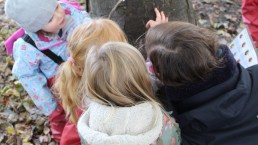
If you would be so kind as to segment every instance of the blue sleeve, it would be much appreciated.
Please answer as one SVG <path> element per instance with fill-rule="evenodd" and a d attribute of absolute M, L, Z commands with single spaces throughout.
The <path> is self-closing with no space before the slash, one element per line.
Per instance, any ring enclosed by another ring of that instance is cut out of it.
<path fill-rule="evenodd" d="M 65 11 L 65 12 L 67 19 L 67 25 L 66 23 L 67 27 L 66 26 L 67 30 L 68 31 L 66 31 L 68 35 L 68 36 L 73 33 L 74 30 L 78 25 L 92 21 L 92 20 L 87 12 L 85 11 L 80 10 L 70 5 L 65 3 L 61 3 Z"/>
<path fill-rule="evenodd" d="M 40 71 L 41 58 L 39 54 L 41 52 L 29 44 L 28 44 L 21 39 L 18 39 L 15 43 L 13 52 L 15 61 L 14 64 L 12 72 L 14 76 L 16 76 L 19 80 L 31 98 L 35 104 L 44 114 L 48 116 L 49 115 L 55 110 L 57 105 L 57 101 L 54 99 L 52 94 L 47 84 L 47 79 L 44 74 Z"/>
<path fill-rule="evenodd" d="M 67 7 L 69 9 L 68 12 L 70 9 L 71 16 L 76 19 L 77 23 L 78 23 L 77 25 L 87 22 L 93 21 L 92 20 L 92 19 L 88 13 L 84 10 L 80 10 L 70 5 L 66 4 L 65 11 L 67 11 Z"/>
<path fill-rule="evenodd" d="M 81 11 L 80 14 L 81 12 L 82 19 L 82 23 L 85 23 L 93 21 L 92 20 L 92 19 L 89 14 L 85 11 Z"/>

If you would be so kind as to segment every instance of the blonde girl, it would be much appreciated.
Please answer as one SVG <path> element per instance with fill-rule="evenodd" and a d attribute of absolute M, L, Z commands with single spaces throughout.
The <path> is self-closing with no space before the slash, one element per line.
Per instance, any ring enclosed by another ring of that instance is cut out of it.
<path fill-rule="evenodd" d="M 80 144 L 80 140 L 72 140 L 77 138 L 74 134 L 70 134 L 71 131 L 76 131 L 75 124 L 82 111 L 82 110 L 77 107 L 81 104 L 82 94 L 78 89 L 80 85 L 81 75 L 83 73 L 84 69 L 85 54 L 88 52 L 88 48 L 92 47 L 94 45 L 99 46 L 106 42 L 111 41 L 117 41 L 128 42 L 123 32 L 116 23 L 110 20 L 106 19 L 96 19 L 91 22 L 78 26 L 74 31 L 68 41 L 68 49 L 70 56 L 67 61 L 62 64 L 57 74 L 54 86 L 54 89 L 61 97 L 62 104 L 67 116 L 69 116 L 69 120 L 72 121 L 66 124 L 62 137 L 61 143 L 72 145 L 70 144 Z"/>
<path fill-rule="evenodd" d="M 126 37 L 123 32 L 116 23 L 110 20 L 106 19 L 96 19 L 89 23 L 83 24 L 79 26 L 75 29 L 68 42 L 68 50 L 70 54 L 69 60 L 61 65 L 61 67 L 59 70 L 55 84 L 55 87 L 58 91 L 61 97 L 62 102 L 64 109 L 69 116 L 70 114 L 70 119 L 74 124 L 77 120 L 76 109 L 81 103 L 82 95 L 79 90 L 79 86 L 82 74 L 84 70 L 85 55 L 87 54 L 89 48 L 93 46 L 99 46 L 109 41 L 116 41 L 127 42 Z"/>
<path fill-rule="evenodd" d="M 88 110 L 82 115 L 78 122 L 77 128 L 82 140 L 82 144 L 97 145 L 105 145 L 109 144 L 116 145 L 150 145 L 154 144 L 165 145 L 179 145 L 180 143 L 178 127 L 174 120 L 166 115 L 162 110 L 159 103 L 155 99 L 146 67 L 144 59 L 138 50 L 132 46 L 126 43 L 116 42 L 110 42 L 100 46 L 94 46 L 87 55 L 85 63 L 85 68 L 82 79 L 84 92 L 84 100 L 88 98 L 92 101 L 88 106 Z"/>

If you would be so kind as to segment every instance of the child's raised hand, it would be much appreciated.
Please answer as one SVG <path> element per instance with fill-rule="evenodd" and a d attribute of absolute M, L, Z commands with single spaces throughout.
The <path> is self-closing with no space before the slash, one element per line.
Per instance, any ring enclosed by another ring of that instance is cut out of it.
<path fill-rule="evenodd" d="M 150 28 L 160 24 L 163 23 L 168 22 L 168 17 L 166 17 L 163 11 L 160 12 L 156 7 L 154 10 L 156 14 L 156 20 L 155 21 L 153 20 L 149 20 L 146 24 L 146 28 Z"/>

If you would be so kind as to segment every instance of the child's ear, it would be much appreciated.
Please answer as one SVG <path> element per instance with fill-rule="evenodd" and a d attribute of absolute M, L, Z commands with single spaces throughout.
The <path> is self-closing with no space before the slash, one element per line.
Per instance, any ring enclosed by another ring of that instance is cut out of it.
<path fill-rule="evenodd" d="M 160 73 L 159 68 L 153 66 L 153 69 L 155 74 L 159 79 L 160 77 Z"/>
<path fill-rule="evenodd" d="M 159 79 L 160 77 L 160 73 L 157 73 L 156 71 L 156 75 Z"/>

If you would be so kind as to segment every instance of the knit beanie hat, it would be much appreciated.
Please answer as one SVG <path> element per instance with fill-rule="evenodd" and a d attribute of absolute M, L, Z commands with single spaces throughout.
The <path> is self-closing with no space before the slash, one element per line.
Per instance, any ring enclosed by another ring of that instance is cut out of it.
<path fill-rule="evenodd" d="M 48 24 L 53 15 L 58 4 L 57 0 L 6 0 L 5 5 L 5 12 L 7 16 L 8 17 L 14 20 L 18 25 L 24 29 L 29 32 L 36 32 L 41 29 L 46 25 Z"/>

